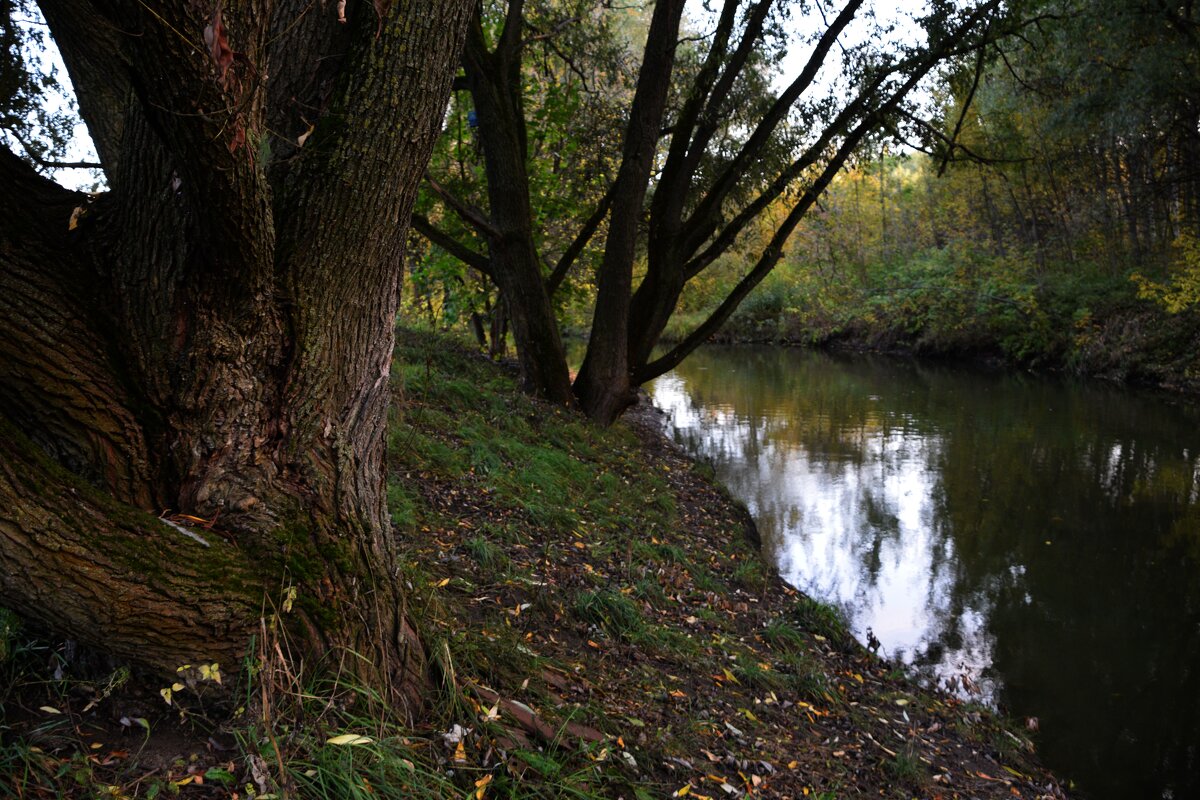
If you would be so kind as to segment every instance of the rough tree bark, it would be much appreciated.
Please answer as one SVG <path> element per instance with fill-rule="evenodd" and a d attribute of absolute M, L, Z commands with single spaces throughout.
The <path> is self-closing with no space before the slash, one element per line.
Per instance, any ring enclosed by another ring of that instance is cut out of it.
<path fill-rule="evenodd" d="M 195 3 L 124 0 L 43 0 L 40 4 L 77 89 L 80 110 L 96 142 L 112 190 L 93 200 L 42 178 L 6 150 L 0 150 L 0 602 L 58 631 L 165 674 L 184 663 L 238 661 L 261 612 L 264 594 L 297 586 L 298 633 L 311 660 L 348 648 L 362 677 L 415 710 L 425 678 L 424 657 L 396 578 L 398 545 L 387 524 L 384 484 L 384 430 L 403 238 L 417 187 L 439 128 L 471 4 L 468 0 L 349 1 L 339 23 L 337 7 L 294 0 Z"/>
<path fill-rule="evenodd" d="M 479 117 L 478 133 L 484 150 L 489 198 L 489 217 L 479 228 L 488 243 L 490 267 L 488 271 L 500 291 L 516 345 L 525 391 L 560 404 L 571 405 L 573 398 L 564 351 L 533 236 L 524 118 L 522 70 L 523 0 L 510 0 L 504 25 L 494 49 L 489 51 L 478 12 L 469 26 L 463 61 L 466 77 Z"/>

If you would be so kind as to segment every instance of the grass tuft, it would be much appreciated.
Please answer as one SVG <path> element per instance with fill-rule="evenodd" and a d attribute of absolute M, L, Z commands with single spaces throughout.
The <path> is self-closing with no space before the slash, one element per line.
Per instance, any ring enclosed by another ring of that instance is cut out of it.
<path fill-rule="evenodd" d="M 632 600 L 622 594 L 606 589 L 581 592 L 576 599 L 574 609 L 577 616 L 584 621 L 602 628 L 611 635 L 620 638 L 629 638 L 643 630 L 645 623 L 643 616 Z"/>

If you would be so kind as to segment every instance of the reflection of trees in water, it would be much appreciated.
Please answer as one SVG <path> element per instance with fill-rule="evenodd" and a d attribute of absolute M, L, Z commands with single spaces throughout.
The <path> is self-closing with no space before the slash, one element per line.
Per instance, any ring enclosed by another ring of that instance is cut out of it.
<path fill-rule="evenodd" d="M 1196 412 L 1113 391 L 1074 387 L 1009 375 L 971 375 L 901 362 L 838 359 L 793 350 L 711 350 L 685 366 L 667 394 L 684 444 L 712 458 L 719 474 L 757 515 L 780 567 L 816 595 L 849 607 L 860 634 L 869 621 L 889 618 L 879 604 L 900 577 L 912 581 L 906 595 L 918 634 L 909 636 L 902 656 L 930 674 L 954 672 L 958 661 L 990 665 L 989 673 L 1003 686 L 997 698 L 1014 712 L 1041 717 L 1045 756 L 1071 776 L 1100 776 L 1117 793 L 1143 794 L 1148 773 L 1193 792 L 1200 738 L 1200 695 L 1195 666 L 1200 655 L 1200 517 Z"/>

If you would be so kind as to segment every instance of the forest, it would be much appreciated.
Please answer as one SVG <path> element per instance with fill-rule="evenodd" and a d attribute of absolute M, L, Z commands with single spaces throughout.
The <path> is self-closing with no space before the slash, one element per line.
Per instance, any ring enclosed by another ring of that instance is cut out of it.
<path fill-rule="evenodd" d="M 1066 790 L 1039 762 L 1029 730 L 966 697 L 919 685 L 868 636 L 860 646 L 837 611 L 790 587 L 762 557 L 754 518 L 709 469 L 672 446 L 640 390 L 713 340 L 799 344 L 965 357 L 1194 391 L 1200 376 L 1200 20 L 1191 4 L 1089 0 L 945 0 L 899 9 L 850 0 L 613 3 L 597 0 L 0 0 L 0 792 L 13 797 L 644 797 L 930 795 L 1059 797 Z"/>
<path fill-rule="evenodd" d="M 703 261 L 695 257 L 661 337 L 683 353 L 705 336 L 721 340 L 788 342 L 981 358 L 1189 390 L 1196 389 L 1197 215 L 1197 37 L 1194 14 L 1187 8 L 1076 3 L 1025 7 L 1021 29 L 969 53 L 946 58 L 916 96 L 863 138 L 831 177 L 822 195 L 780 243 L 782 256 L 763 277 L 759 258 L 804 199 L 801 188 L 819 179 L 816 162 L 796 172 L 798 182 L 777 194 L 749 195 L 792 146 L 785 138 L 812 135 L 813 110 L 794 112 L 773 151 L 761 153 L 736 194 L 722 201 L 739 237 L 707 243 Z M 564 333 L 587 338 L 611 183 L 614 124 L 632 84 L 589 88 L 620 68 L 607 62 L 584 64 L 577 44 L 568 56 L 553 48 L 527 55 L 525 93 L 531 212 L 543 267 Z M 468 326 L 497 353 L 507 348 L 504 297 L 477 254 L 484 235 L 453 197 L 486 208 L 485 144 L 474 93 L 453 95 L 448 135 L 438 147 L 417 222 L 404 306 L 412 319 L 434 326 Z M 738 108 L 764 107 L 787 78 L 768 57 L 725 103 Z M 747 143 L 744 123 L 727 116 L 725 140 L 711 146 L 706 157 L 721 165 Z M 651 270 L 656 207 L 651 206 L 637 270 Z M 620 47 L 620 27 L 605 46 Z"/>

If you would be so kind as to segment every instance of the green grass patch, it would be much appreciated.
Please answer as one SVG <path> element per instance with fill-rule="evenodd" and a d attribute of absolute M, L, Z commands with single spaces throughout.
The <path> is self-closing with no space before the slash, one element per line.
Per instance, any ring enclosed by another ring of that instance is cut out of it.
<path fill-rule="evenodd" d="M 479 536 L 468 540 L 464 546 L 467 552 L 484 573 L 491 574 L 501 571 L 507 568 L 509 564 L 509 558 L 501 548 L 484 537 Z"/>
<path fill-rule="evenodd" d="M 582 620 L 601 628 L 614 637 L 629 638 L 645 629 L 644 617 L 634 602 L 626 596 L 608 589 L 582 591 L 577 597 L 574 606 L 574 613 Z"/>
<path fill-rule="evenodd" d="M 740 562 L 733 570 L 732 577 L 735 583 L 747 590 L 753 592 L 761 592 L 766 590 L 769 584 L 769 575 L 766 567 L 757 555 L 750 555 Z"/>
<path fill-rule="evenodd" d="M 803 597 L 794 604 L 789 615 L 792 621 L 800 630 L 820 636 L 839 646 L 846 646 L 853 641 L 847 629 L 841 613 L 834 607 L 807 597 Z"/>

